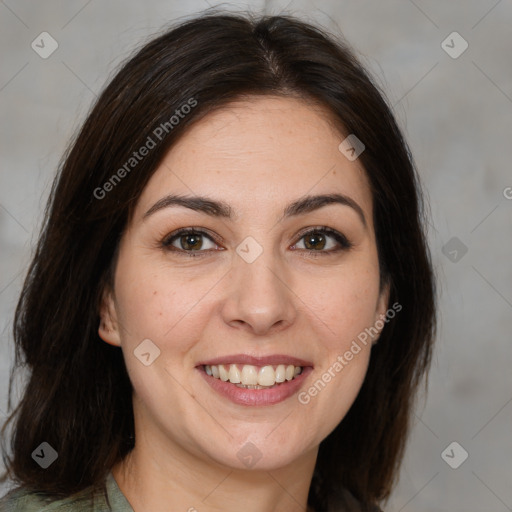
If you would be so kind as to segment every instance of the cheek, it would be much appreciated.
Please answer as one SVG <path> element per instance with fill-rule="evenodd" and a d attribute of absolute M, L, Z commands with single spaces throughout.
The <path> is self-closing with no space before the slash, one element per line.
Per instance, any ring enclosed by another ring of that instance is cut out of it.
<path fill-rule="evenodd" d="M 190 351 L 202 336 L 205 325 L 212 313 L 209 292 L 217 279 L 212 275 L 195 279 L 182 272 L 178 272 L 159 263 L 155 264 L 143 258 L 133 259 L 127 257 L 123 260 L 119 260 L 116 279 L 117 312 L 121 327 L 123 350 L 127 356 L 132 354 L 143 340 L 149 339 L 154 343 L 160 352 L 154 366 L 162 370 L 166 369 L 174 375 L 181 376 L 184 367 L 192 363 Z M 125 363 L 133 370 L 139 370 L 139 362 L 132 357 Z"/>
<path fill-rule="evenodd" d="M 366 267 L 357 269 L 353 268 L 334 273 L 328 278 L 311 287 L 311 283 L 306 283 L 299 294 L 311 313 L 311 320 L 318 324 L 322 324 L 323 344 L 328 351 L 338 350 L 346 350 L 346 346 L 362 332 L 367 328 L 375 324 L 376 316 L 376 309 L 379 293 L 378 274 Z"/>
<path fill-rule="evenodd" d="M 146 262 L 142 258 L 136 259 L 127 257 L 119 260 L 116 275 L 116 291 L 118 319 L 125 328 L 124 336 L 130 339 L 144 337 L 149 338 L 162 339 L 164 334 L 172 329 L 175 324 L 186 314 L 188 304 L 195 295 L 191 287 L 184 286 L 176 275 L 168 269 L 161 269 Z"/>
<path fill-rule="evenodd" d="M 369 266 L 337 272 L 333 277 L 317 286 L 318 293 L 304 293 L 298 295 L 309 298 L 304 301 L 310 313 L 310 324 L 316 325 L 317 343 L 320 364 L 316 365 L 315 378 L 297 399 L 309 411 L 310 417 L 320 420 L 316 428 L 326 436 L 343 418 L 355 400 L 365 378 L 371 352 L 372 339 L 367 334 L 367 330 L 376 324 L 376 306 L 379 292 L 378 283 L 378 274 Z"/>
<path fill-rule="evenodd" d="M 197 300 L 205 294 L 201 286 L 188 283 L 176 273 L 152 264 L 145 265 L 143 258 L 138 260 L 126 258 L 118 263 L 116 278 L 116 308 L 121 330 L 122 348 L 127 369 L 137 398 L 148 410 L 157 411 L 163 401 L 177 408 L 183 398 L 183 390 L 179 383 L 184 381 L 183 375 L 190 349 L 199 339 L 202 327 L 198 317 L 202 303 Z M 149 353 L 149 365 L 145 364 L 143 354 Z"/>

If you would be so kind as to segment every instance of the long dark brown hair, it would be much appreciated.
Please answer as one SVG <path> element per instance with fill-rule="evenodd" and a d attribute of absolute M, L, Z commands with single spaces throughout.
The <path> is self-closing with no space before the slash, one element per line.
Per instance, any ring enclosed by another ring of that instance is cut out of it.
<path fill-rule="evenodd" d="M 359 157 L 371 184 L 381 281 L 390 283 L 390 304 L 399 303 L 403 309 L 384 328 L 372 355 L 365 381 L 351 409 L 334 431 L 321 443 L 308 501 L 315 510 L 325 510 L 328 499 L 344 486 L 360 501 L 374 505 L 386 500 L 396 482 L 419 386 L 428 372 L 435 333 L 435 283 L 424 229 L 426 222 L 421 189 L 411 154 L 383 93 L 342 38 L 288 16 L 255 16 L 211 12 L 183 22 L 150 41 L 123 65 L 99 97 L 68 150 L 52 188 L 41 233 L 16 309 L 14 324 L 15 360 L 9 387 L 9 418 L 2 430 L 4 441 L 9 424 L 13 423 L 9 451 L 2 441 L 3 457 L 7 470 L 3 478 L 50 496 L 67 496 L 90 486 L 102 488 L 106 473 L 134 447 L 134 426 L 131 385 L 121 351 L 98 338 L 99 306 L 102 291 L 111 282 L 117 245 L 140 194 L 165 154 L 188 127 L 215 109 L 242 97 L 257 95 L 293 96 L 325 106 L 343 134 L 355 134 L 367 148 Z M 31 453 L 44 440 L 57 450 L 59 459 L 44 471 L 32 460 Z M 16 369 L 27 368 L 30 374 L 21 400 L 14 410 L 11 404 L 12 386 Z M 126 164 L 137 149 L 145 145 L 150 135 L 157 143 L 146 156 L 128 169 Z M 187 109 L 176 124 L 169 120 Z"/>

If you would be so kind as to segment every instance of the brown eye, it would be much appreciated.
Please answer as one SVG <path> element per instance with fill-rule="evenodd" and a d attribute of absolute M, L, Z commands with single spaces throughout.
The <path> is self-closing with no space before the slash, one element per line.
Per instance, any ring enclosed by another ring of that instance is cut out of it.
<path fill-rule="evenodd" d="M 201 249 L 202 245 L 203 245 L 201 237 L 203 235 L 193 234 L 184 234 L 179 237 L 179 241 L 182 249 L 187 250 L 196 250 Z"/>
<path fill-rule="evenodd" d="M 326 227 L 316 228 L 307 232 L 302 235 L 301 240 L 303 240 L 304 248 L 298 247 L 301 250 L 305 250 L 314 253 L 316 252 L 322 254 L 322 253 L 329 254 L 338 252 L 344 250 L 350 249 L 352 245 L 345 236 L 338 232 Z M 297 248 L 298 243 L 293 247 Z"/>
<path fill-rule="evenodd" d="M 317 232 L 312 233 L 307 235 L 303 237 L 304 239 L 304 244 L 307 249 L 324 249 L 326 245 L 326 237 L 321 234 Z"/>
<path fill-rule="evenodd" d="M 187 254 L 189 256 L 198 256 L 203 255 L 199 253 L 209 252 L 217 246 L 214 240 L 206 232 L 192 228 L 183 228 L 169 235 L 162 241 L 162 245 L 165 249 Z M 198 254 L 189 254 L 197 251 Z M 208 248 L 208 243 L 212 245 Z"/>
<path fill-rule="evenodd" d="M 213 237 L 204 231 L 194 228 L 184 228 L 170 234 L 162 240 L 161 244 L 163 248 L 181 255 L 194 257 L 207 255 L 213 250 L 218 249 L 218 246 Z M 352 245 L 344 235 L 330 228 L 322 227 L 308 230 L 300 238 L 305 247 L 297 247 L 301 242 L 295 244 L 294 249 L 298 249 L 314 256 L 328 255 L 352 248 Z M 211 244 L 210 248 L 207 244 Z"/>

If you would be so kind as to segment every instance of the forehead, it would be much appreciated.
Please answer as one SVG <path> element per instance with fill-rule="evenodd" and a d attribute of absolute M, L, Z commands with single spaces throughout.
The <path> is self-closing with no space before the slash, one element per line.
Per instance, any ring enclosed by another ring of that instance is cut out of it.
<path fill-rule="evenodd" d="M 372 200 L 366 172 L 358 160 L 350 161 L 339 151 L 338 146 L 346 136 L 336 128 L 328 111 L 321 107 L 298 99 L 265 96 L 236 101 L 210 113 L 190 127 L 187 131 L 169 151 L 151 178 L 141 196 L 137 210 L 145 212 L 157 200 L 166 194 L 202 195 L 224 200 L 233 206 L 236 219 L 244 213 L 251 214 L 281 210 L 282 205 L 306 195 L 328 194 L 338 192 L 349 196 L 360 205 L 371 223 Z"/>

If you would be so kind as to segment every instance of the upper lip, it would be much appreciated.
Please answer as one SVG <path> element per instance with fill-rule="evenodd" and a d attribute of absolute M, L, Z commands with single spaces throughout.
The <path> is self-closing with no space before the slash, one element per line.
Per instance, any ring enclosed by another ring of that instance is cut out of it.
<path fill-rule="evenodd" d="M 247 364 L 257 366 L 274 365 L 285 364 L 304 367 L 313 366 L 311 362 L 292 356 L 281 354 L 276 354 L 264 356 L 253 356 L 246 354 L 234 354 L 230 355 L 222 356 L 199 362 L 196 366 L 209 365 L 232 364 Z"/>

